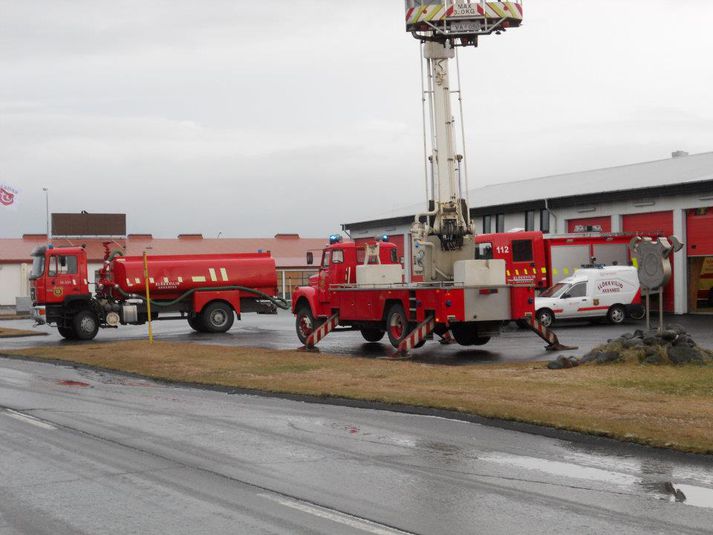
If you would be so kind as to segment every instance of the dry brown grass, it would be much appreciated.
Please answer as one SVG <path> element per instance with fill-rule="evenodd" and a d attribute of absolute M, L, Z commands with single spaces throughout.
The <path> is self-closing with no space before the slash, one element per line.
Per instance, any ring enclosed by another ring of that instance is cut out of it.
<path fill-rule="evenodd" d="M 37 331 L 22 330 L 16 329 L 6 328 L 0 327 L 0 338 L 8 338 L 30 336 L 41 336 L 46 335 L 46 333 Z"/>
<path fill-rule="evenodd" d="M 713 366 L 671 367 L 624 364 L 582 367 L 557 371 L 546 370 L 543 363 L 450 366 L 409 361 L 389 361 L 364 358 L 349 358 L 305 352 L 189 345 L 159 342 L 150 347 L 146 341 L 111 343 L 17 350 L 11 353 L 47 359 L 56 359 L 136 373 L 155 378 L 314 396 L 330 396 L 449 409 L 490 417 L 527 422 L 693 452 L 713 453 Z"/>

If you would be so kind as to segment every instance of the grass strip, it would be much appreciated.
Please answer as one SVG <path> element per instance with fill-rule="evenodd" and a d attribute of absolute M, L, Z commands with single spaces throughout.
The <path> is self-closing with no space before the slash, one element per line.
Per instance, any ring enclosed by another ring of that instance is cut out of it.
<path fill-rule="evenodd" d="M 695 453 L 713 453 L 713 366 L 643 366 L 625 363 L 600 366 L 587 366 L 557 371 L 547 370 L 543 363 L 477 364 L 452 361 L 442 364 L 332 356 L 327 354 L 159 342 L 151 346 L 145 340 L 107 344 L 82 344 L 24 349 L 5 353 L 91 365 L 169 380 L 311 396 L 330 396 L 459 411 L 481 416 L 529 423 Z"/>
<path fill-rule="evenodd" d="M 16 329 L 6 328 L 0 327 L 0 338 L 12 338 L 30 336 L 42 336 L 47 335 L 47 333 L 38 331 L 33 331 Z"/>

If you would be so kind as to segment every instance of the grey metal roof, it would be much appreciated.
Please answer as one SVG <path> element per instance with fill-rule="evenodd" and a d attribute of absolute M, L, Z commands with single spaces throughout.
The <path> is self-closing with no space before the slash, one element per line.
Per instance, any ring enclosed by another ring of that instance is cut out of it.
<path fill-rule="evenodd" d="M 713 182 L 713 152 L 703 153 L 634 164 L 548 176 L 485 186 L 469 190 L 469 202 L 471 210 L 478 211 L 488 207 L 523 204 L 537 201 L 573 198 L 606 194 L 612 195 L 616 192 L 630 192 L 638 190 L 654 190 L 702 182 Z M 402 218 L 411 217 L 416 213 L 424 210 L 425 203 L 417 205 L 404 206 L 371 219 L 345 224 L 346 229 L 362 226 L 369 222 L 399 222 Z"/>
<path fill-rule="evenodd" d="M 471 207 L 475 208 L 532 201 L 542 199 L 549 199 L 638 189 L 662 187 L 709 180 L 713 180 L 713 152 L 704 153 L 635 164 L 556 175 L 492 185 L 470 190 L 469 194 Z"/>

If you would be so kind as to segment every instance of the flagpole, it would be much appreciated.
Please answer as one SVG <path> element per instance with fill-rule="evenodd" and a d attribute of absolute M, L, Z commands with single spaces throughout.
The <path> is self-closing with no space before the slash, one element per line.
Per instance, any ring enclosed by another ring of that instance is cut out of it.
<path fill-rule="evenodd" d="M 46 202 L 46 229 L 47 239 L 48 245 L 51 241 L 50 231 L 50 227 L 49 218 L 50 220 L 49 211 L 48 188 L 44 186 L 43 191 L 45 192 Z"/>

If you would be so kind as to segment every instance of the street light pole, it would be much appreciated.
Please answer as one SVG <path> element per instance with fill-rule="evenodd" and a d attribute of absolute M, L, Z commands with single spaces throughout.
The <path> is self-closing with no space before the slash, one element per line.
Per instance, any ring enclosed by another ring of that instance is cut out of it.
<path fill-rule="evenodd" d="M 44 186 L 43 191 L 45 192 L 46 202 L 46 227 L 47 241 L 49 244 L 51 240 L 50 231 L 50 225 L 49 202 L 49 197 L 48 188 Z"/>

